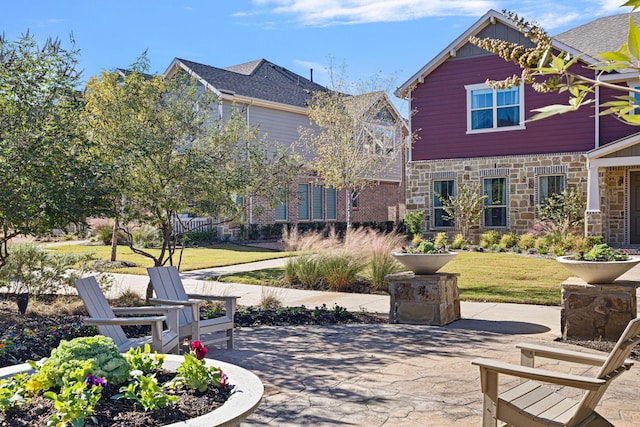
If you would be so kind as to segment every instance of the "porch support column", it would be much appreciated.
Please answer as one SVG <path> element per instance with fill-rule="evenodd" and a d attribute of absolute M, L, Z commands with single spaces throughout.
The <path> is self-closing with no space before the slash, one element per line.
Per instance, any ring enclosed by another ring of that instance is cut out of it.
<path fill-rule="evenodd" d="M 585 212 L 584 225 L 584 231 L 585 235 L 599 236 L 603 235 L 603 227 L 602 214 L 600 210 L 599 177 L 599 171 L 598 160 L 591 160 L 587 159 L 586 165 L 588 170 L 587 193 L 587 207 Z"/>
<path fill-rule="evenodd" d="M 588 178 L 587 185 L 588 183 L 587 192 L 587 212 L 600 213 L 600 207 L 599 181 L 597 161 L 587 159 Z"/>

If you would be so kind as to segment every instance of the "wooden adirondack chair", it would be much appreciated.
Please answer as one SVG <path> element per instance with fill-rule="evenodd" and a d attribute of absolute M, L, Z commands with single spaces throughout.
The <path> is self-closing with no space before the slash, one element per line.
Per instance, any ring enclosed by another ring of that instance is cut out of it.
<path fill-rule="evenodd" d="M 96 325 L 100 334 L 112 339 L 120 351 L 124 352 L 133 347 L 138 347 L 147 343 L 151 345 L 152 350 L 161 353 L 177 353 L 179 349 L 178 322 L 178 313 L 181 306 L 162 306 L 132 307 L 112 308 L 109 304 L 98 283 L 94 276 L 89 276 L 75 281 L 76 288 L 90 316 L 82 321 L 88 325 Z M 151 325 L 152 337 L 128 338 L 122 329 L 122 325 Z M 123 315 L 131 315 L 136 317 L 116 317 L 116 314 Z M 169 329 L 163 330 L 163 322 L 167 323 Z M 156 314 L 156 316 L 145 316 L 151 314 Z"/>
<path fill-rule="evenodd" d="M 513 427 L 546 426 L 584 426 L 595 427 L 614 426 L 594 410 L 613 379 L 626 370 L 630 369 L 633 362 L 627 359 L 632 349 L 640 340 L 640 317 L 630 322 L 609 355 L 597 355 L 536 345 L 519 344 L 515 347 L 521 348 L 521 366 L 484 359 L 476 359 L 471 362 L 480 367 L 482 391 L 484 395 L 483 412 L 483 427 L 496 426 L 498 419 Z M 535 356 L 601 367 L 595 378 L 561 373 L 534 368 Z M 577 388 L 586 390 L 579 401 L 567 398 L 544 385 L 541 382 Z M 521 378 L 520 384 L 498 395 L 498 374 L 505 374 Z"/>
<path fill-rule="evenodd" d="M 176 266 L 153 267 L 147 269 L 153 287 L 157 297 L 151 301 L 161 304 L 178 304 L 184 306 L 179 315 L 180 338 L 189 337 L 193 340 L 200 340 L 205 345 L 226 341 L 228 349 L 234 349 L 234 339 L 233 332 L 237 296 L 218 296 L 198 294 L 187 294 Z M 200 306 L 206 301 L 225 301 L 226 316 L 203 320 L 200 319 Z"/>

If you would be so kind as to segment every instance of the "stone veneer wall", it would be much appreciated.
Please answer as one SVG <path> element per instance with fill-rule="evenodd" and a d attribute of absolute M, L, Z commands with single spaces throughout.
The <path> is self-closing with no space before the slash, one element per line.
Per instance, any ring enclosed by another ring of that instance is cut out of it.
<path fill-rule="evenodd" d="M 627 205 L 627 192 L 626 181 L 628 168 L 622 167 L 602 168 L 599 173 L 600 195 L 600 207 L 602 218 L 602 233 L 607 243 L 616 246 L 624 245 L 626 240 L 625 232 Z"/>
<path fill-rule="evenodd" d="M 538 177 L 542 175 L 565 175 L 567 188 L 574 188 L 581 192 L 585 201 L 587 188 L 587 171 L 583 153 L 555 153 L 549 154 L 451 159 L 409 162 L 407 166 L 407 188 L 406 207 L 407 211 L 426 210 L 426 231 L 432 233 L 449 230 L 453 235 L 455 230 L 433 228 L 432 221 L 433 180 L 454 179 L 459 185 L 463 183 L 477 183 L 481 186 L 484 177 L 507 177 L 507 210 L 507 227 L 497 231 L 510 231 L 520 235 L 530 231 L 535 221 L 536 213 Z M 472 230 L 474 240 L 479 240 L 479 235 L 487 230 L 481 225 Z"/>

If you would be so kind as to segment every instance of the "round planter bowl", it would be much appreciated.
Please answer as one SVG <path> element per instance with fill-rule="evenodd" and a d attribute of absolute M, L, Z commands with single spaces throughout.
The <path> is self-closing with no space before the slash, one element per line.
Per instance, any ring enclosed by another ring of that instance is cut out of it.
<path fill-rule="evenodd" d="M 434 274 L 446 264 L 457 256 L 457 252 L 452 252 L 440 254 L 413 254 L 398 252 L 392 252 L 391 255 L 411 271 L 420 275 Z"/>
<path fill-rule="evenodd" d="M 627 260 L 623 261 L 593 261 L 577 260 L 570 257 L 558 257 L 555 259 L 581 279 L 590 284 L 608 284 L 612 283 L 620 276 L 632 268 L 640 262 L 640 257 L 631 257 Z"/>
<path fill-rule="evenodd" d="M 257 409 L 264 393 L 264 386 L 256 375 L 241 367 L 221 361 L 209 359 L 205 359 L 207 366 L 219 367 L 228 377 L 230 384 L 234 385 L 234 390 L 225 403 L 211 412 L 195 418 L 180 422 L 170 424 L 164 427 L 189 427 L 236 426 Z M 0 368 L 0 378 L 8 377 L 20 372 L 28 372 L 32 370 L 28 363 Z M 178 355 L 166 354 L 164 368 L 168 370 L 174 370 L 182 363 L 183 357 Z"/>

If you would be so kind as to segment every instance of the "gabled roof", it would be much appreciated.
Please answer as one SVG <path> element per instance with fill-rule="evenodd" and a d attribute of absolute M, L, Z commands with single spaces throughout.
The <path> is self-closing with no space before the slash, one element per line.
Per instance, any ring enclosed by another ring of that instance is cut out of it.
<path fill-rule="evenodd" d="M 631 16 L 636 25 L 640 25 L 640 12 L 628 13 L 599 18 L 554 36 L 553 39 L 561 42 L 566 45 L 571 47 L 592 57 L 596 57 L 598 53 L 618 50 L 622 44 L 626 43 L 629 26 L 629 17 Z"/>
<path fill-rule="evenodd" d="M 595 53 L 616 50 L 626 41 L 627 36 L 629 13 L 598 19 L 552 37 L 553 46 L 559 50 L 574 55 L 581 55 L 581 59 L 590 64 L 597 62 Z M 461 35 L 445 48 L 401 86 L 396 91 L 396 95 L 400 98 L 407 98 L 411 89 L 445 61 L 454 56 L 456 51 L 469 42 L 469 37 L 477 35 L 488 25 L 499 22 L 512 28 L 519 29 L 512 22 L 501 13 L 494 10 L 490 10 Z M 635 22 L 640 24 L 640 12 L 632 13 Z"/>
<path fill-rule="evenodd" d="M 312 92 L 328 90 L 326 88 L 282 67 L 263 59 L 258 60 L 225 68 L 219 68 L 183 59 L 175 58 L 165 72 L 165 76 L 175 71 L 176 64 L 196 76 L 219 95 L 224 94 L 234 96 L 239 96 L 297 107 L 305 108 Z"/>
<path fill-rule="evenodd" d="M 497 21 L 501 22 L 508 26 L 515 28 L 512 22 L 507 19 L 503 14 L 491 9 L 456 39 L 445 48 L 396 90 L 395 95 L 402 99 L 407 98 L 411 88 L 418 83 L 422 83 L 423 79 L 440 65 L 448 59 L 454 56 L 456 51 L 465 44 L 468 43 L 469 37 L 475 35 L 487 26 Z"/>

